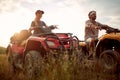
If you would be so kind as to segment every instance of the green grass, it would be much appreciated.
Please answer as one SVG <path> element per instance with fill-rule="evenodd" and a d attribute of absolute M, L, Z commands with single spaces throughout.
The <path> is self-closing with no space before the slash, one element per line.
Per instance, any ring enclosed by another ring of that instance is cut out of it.
<path fill-rule="evenodd" d="M 87 60 L 86 58 L 83 60 L 82 61 L 75 55 L 70 56 L 66 53 L 64 53 L 64 54 L 60 56 L 60 57 L 56 59 L 57 58 L 53 58 L 53 56 L 49 56 L 49 58 L 47 62 L 43 63 L 43 67 L 41 71 L 37 73 L 39 73 L 40 74 L 36 77 L 38 77 L 38 80 L 117 80 L 117 76 L 112 74 L 108 74 L 101 72 L 101 70 L 96 66 L 94 61 Z M 8 71 L 9 65 L 8 67 L 7 56 L 6 54 L 0 54 L 0 80 L 9 80 L 8 75 L 9 77 Z M 25 76 L 21 73 L 20 75 L 15 76 L 14 75 L 12 80 L 25 80 L 23 76 Z M 80 52 L 79 54 L 81 54 Z"/>

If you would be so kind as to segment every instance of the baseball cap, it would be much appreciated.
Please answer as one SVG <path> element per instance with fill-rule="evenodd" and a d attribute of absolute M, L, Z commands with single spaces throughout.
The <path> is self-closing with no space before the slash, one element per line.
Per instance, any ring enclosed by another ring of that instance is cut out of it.
<path fill-rule="evenodd" d="M 34 13 L 36 14 L 42 12 L 43 15 L 44 13 L 44 11 L 40 10 L 38 10 Z"/>

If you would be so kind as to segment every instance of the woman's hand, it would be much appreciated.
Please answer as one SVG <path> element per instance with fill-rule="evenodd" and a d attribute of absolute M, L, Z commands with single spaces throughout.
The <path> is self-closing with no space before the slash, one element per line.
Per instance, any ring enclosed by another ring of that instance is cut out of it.
<path fill-rule="evenodd" d="M 58 26 L 57 28 L 58 25 L 50 25 L 52 26 L 48 26 L 52 29 L 58 29 Z"/>
<path fill-rule="evenodd" d="M 37 28 L 35 27 L 30 27 L 29 30 L 35 30 Z"/>

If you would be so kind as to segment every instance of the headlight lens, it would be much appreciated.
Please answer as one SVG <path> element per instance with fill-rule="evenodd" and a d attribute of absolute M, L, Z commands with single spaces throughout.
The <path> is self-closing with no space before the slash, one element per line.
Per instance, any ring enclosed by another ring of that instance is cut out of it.
<path fill-rule="evenodd" d="M 55 46 L 55 43 L 51 41 L 47 41 L 48 46 L 52 46 L 51 47 Z"/>

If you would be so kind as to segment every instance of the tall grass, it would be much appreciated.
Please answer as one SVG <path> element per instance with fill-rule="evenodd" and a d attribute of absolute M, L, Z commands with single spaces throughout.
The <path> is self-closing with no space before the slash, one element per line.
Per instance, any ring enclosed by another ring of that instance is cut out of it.
<path fill-rule="evenodd" d="M 8 65 L 7 58 L 6 54 L 0 54 L 0 80 L 7 80 L 8 72 Z"/>
<path fill-rule="evenodd" d="M 81 55 L 80 51 L 76 52 L 78 53 L 74 52 L 74 54 L 70 55 L 66 52 L 64 52 L 60 55 L 58 56 L 60 57 L 53 57 L 56 55 L 48 55 L 48 59 L 47 60 L 43 62 L 42 67 L 42 69 L 40 69 L 39 75 L 36 77 L 39 77 L 35 80 L 118 80 L 118 75 L 109 74 L 101 72 L 101 71 L 97 65 L 96 66 L 95 61 L 87 60 L 86 56 L 85 58 L 84 56 L 82 60 L 79 55 Z M 3 54 L 1 54 L 0 57 L 0 80 L 9 80 L 8 75 L 9 77 L 8 68 L 9 68 L 7 60 L 7 55 Z M 24 78 L 22 73 L 20 73 L 20 75 L 15 76 L 14 75 L 12 80 L 25 80 L 25 78 Z M 22 79 L 21 77 L 22 75 Z"/>

